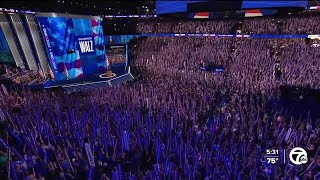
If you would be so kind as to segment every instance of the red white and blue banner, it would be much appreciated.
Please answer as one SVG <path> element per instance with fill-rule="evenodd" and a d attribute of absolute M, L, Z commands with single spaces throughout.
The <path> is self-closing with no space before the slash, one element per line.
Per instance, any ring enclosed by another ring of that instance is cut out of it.
<path fill-rule="evenodd" d="M 188 18 L 203 19 L 229 17 L 254 17 L 267 16 L 275 14 L 279 11 L 275 9 L 251 9 L 249 10 L 243 10 L 224 12 L 200 12 L 192 13 L 188 14 Z"/>

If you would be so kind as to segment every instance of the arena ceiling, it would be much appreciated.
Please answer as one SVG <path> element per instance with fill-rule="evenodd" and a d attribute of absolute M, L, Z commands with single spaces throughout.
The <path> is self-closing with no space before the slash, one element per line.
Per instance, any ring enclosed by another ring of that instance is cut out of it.
<path fill-rule="evenodd" d="M 68 13 L 72 14 L 95 15 L 123 15 L 146 14 L 156 14 L 156 0 L 144 0 L 146 1 L 138 0 L 133 0 L 115 1 L 111 0 L 101 1 L 94 1 L 86 0 L 78 1 L 70 0 L 72 1 L 61 0 L 45 1 L 47 0 L 38 1 L 40 0 L 34 1 L 29 0 L 25 1 L 1 1 L 0 8 L 10 8 L 20 10 L 28 10 L 38 12 L 47 12 Z M 213 12 L 213 11 L 202 9 L 200 8 L 206 8 L 207 6 L 202 7 L 198 7 L 194 12 Z M 285 11 L 292 12 L 288 7 Z M 180 18 L 179 13 L 176 13 L 176 16 Z M 181 14 L 185 17 L 185 12 Z M 227 10 L 223 10 L 222 12 Z M 239 1 L 241 0 L 234 0 Z"/>
<path fill-rule="evenodd" d="M 154 1 L 114 1 L 110 0 L 104 1 L 88 1 L 90 0 L 82 1 L 72 1 L 60 0 L 48 1 L 44 0 L 40 1 L 32 1 L 28 0 L 26 1 L 1 1 L 1 8 L 9 8 L 21 10 L 29 10 L 37 12 L 49 12 L 70 13 L 74 14 L 97 15 L 115 15 L 120 14 L 118 15 L 135 14 L 148 14 L 154 13 L 155 5 Z"/>

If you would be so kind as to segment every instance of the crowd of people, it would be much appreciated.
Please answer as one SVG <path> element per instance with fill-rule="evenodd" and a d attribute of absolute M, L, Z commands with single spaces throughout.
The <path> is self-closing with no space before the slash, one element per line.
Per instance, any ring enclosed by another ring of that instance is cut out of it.
<path fill-rule="evenodd" d="M 4 78 L 10 78 L 10 77 L 15 75 L 21 71 L 19 68 L 13 67 L 13 65 L 0 64 L 0 76 Z"/>
<path fill-rule="evenodd" d="M 12 65 L 0 64 L 0 79 L 5 79 L 12 82 L 13 83 L 23 85 L 27 85 L 31 83 L 40 84 L 44 82 L 47 79 L 42 71 L 42 70 L 37 71 L 31 70 L 23 70 L 20 68 L 14 67 L 14 65 Z"/>
<path fill-rule="evenodd" d="M 194 77 L 204 78 L 205 75 L 208 81 L 212 80 L 217 84 L 222 84 L 230 89 L 246 92 L 262 92 L 267 93 L 274 89 L 283 85 L 308 86 L 316 89 L 320 88 L 318 72 L 320 72 L 318 59 L 320 55 L 318 50 L 305 43 L 305 39 L 254 39 L 232 38 L 198 37 L 150 37 L 141 41 L 138 52 L 135 56 L 135 64 L 148 67 L 156 72 L 161 72 L 174 71 L 181 74 L 191 72 Z M 220 75 L 210 75 L 199 72 L 199 63 L 220 65 L 225 68 L 225 72 Z M 281 77 L 275 78 L 275 68 L 278 63 L 281 69 Z"/>
<path fill-rule="evenodd" d="M 308 6 L 319 6 L 320 5 L 320 1 L 318 0 L 309 0 L 308 2 Z"/>
<path fill-rule="evenodd" d="M 280 97 L 279 87 L 283 85 L 308 86 L 315 89 L 320 89 L 319 62 L 320 52 L 300 39 L 257 39 L 201 37 L 150 37 L 137 39 L 132 49 L 132 67 L 141 71 L 141 81 L 125 84 L 115 87 L 87 92 L 67 94 L 60 90 L 33 92 L 29 90 L 15 91 L 8 91 L 2 88 L 0 102 L 1 136 L 0 143 L 0 157 L 1 177 L 9 177 L 13 179 L 109 179 L 115 180 L 124 179 L 278 179 L 313 179 L 319 172 L 320 120 L 307 117 L 293 117 L 288 110 L 270 108 L 266 105 L 272 99 L 276 99 Z M 288 161 L 288 154 L 283 156 L 284 151 L 288 152 L 294 147 L 302 147 L 308 152 L 308 164 L 294 165 Z M 200 71 L 199 66 L 212 63 L 222 66 L 224 70 L 222 74 Z M 267 149 L 276 149 L 280 151 L 279 161 L 275 164 L 270 164 L 265 157 Z M 277 76 L 277 66 L 281 73 Z"/>
<path fill-rule="evenodd" d="M 320 89 L 320 57 L 319 42 L 314 40 L 308 42 L 304 39 L 265 39 L 202 37 L 138 37 L 131 49 L 131 64 L 137 80 L 115 87 L 85 92 L 66 93 L 62 90 L 50 90 L 32 91 L 28 89 L 8 89 L 4 86 L 0 86 L 0 179 L 28 180 L 91 179 L 109 180 L 133 179 L 189 179 L 205 180 L 226 179 L 302 179 L 311 180 L 319 177 L 320 157 L 320 120 L 311 116 L 293 116 L 289 109 L 270 106 L 270 101 L 279 101 L 281 94 L 280 88 L 284 86 L 305 87 L 313 89 Z M 201 21 L 153 21 L 139 22 L 137 27 L 140 33 L 208 33 L 229 34 L 235 32 L 245 34 L 320 34 L 319 17 L 314 12 L 282 19 L 264 18 L 256 19 Z M 25 84 L 33 81 L 41 83 L 46 79 L 41 73 L 33 71 L 23 74 L 19 69 L 0 64 L 0 78 L 10 78 L 18 84 Z M 288 152 L 295 147 L 302 147 L 308 152 L 307 164 L 293 165 L 288 159 Z M 279 150 L 278 162 L 271 164 L 265 156 L 268 149 Z M 219 67 L 222 71 L 207 70 L 208 66 Z"/>
<path fill-rule="evenodd" d="M 320 16 L 319 16 L 317 10 L 316 12 L 300 13 L 297 15 L 293 15 L 287 18 L 260 17 L 256 18 L 249 18 L 234 20 L 236 19 L 222 20 L 186 20 L 177 22 L 176 20 L 156 21 L 150 21 L 141 22 L 137 23 L 137 31 L 141 33 L 197 33 L 220 34 L 227 34 L 239 32 L 242 34 L 319 34 L 320 30 L 318 24 Z"/>

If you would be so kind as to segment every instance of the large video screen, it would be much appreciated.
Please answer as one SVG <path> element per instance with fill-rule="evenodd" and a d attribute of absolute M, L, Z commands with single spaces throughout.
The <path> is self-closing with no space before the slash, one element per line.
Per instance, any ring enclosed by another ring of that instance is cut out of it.
<path fill-rule="evenodd" d="M 0 29 L 0 63 L 14 63 L 14 59 L 11 53 L 9 46 L 7 42 L 4 34 L 1 28 Z"/>
<path fill-rule="evenodd" d="M 107 55 L 111 70 L 121 74 L 122 73 L 124 72 L 128 62 L 128 50 L 127 45 L 108 45 L 107 48 Z"/>
<path fill-rule="evenodd" d="M 239 0 L 233 1 L 225 0 L 227 1 L 221 0 L 184 0 L 176 1 L 160 0 L 156 0 L 156 12 L 158 15 L 163 14 L 177 13 L 196 12 L 216 11 L 223 10 L 233 10 L 250 9 L 267 8 L 290 7 L 299 7 L 306 8 L 308 1 L 306 0 L 292 1 L 294 0 Z"/>
<path fill-rule="evenodd" d="M 39 14 L 38 18 L 45 41 L 51 66 L 53 70 L 56 80 L 80 78 L 87 75 L 106 71 L 107 65 L 104 42 L 103 29 L 101 24 L 102 18 L 98 17 L 83 17 L 55 14 L 43 15 Z"/>

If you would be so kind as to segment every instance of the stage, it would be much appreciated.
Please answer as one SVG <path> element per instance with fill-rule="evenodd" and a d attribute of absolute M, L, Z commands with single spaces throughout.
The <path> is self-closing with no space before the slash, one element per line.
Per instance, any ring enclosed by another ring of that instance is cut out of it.
<path fill-rule="evenodd" d="M 82 91 L 91 90 L 99 88 L 104 88 L 116 86 L 120 84 L 134 79 L 129 66 L 127 71 L 125 71 L 121 68 L 113 67 L 112 70 L 114 77 L 106 78 L 100 78 L 101 73 L 97 74 L 99 73 L 84 76 L 83 78 L 78 78 L 67 80 L 50 80 L 48 79 L 43 81 L 43 83 L 38 83 L 34 80 L 28 83 L 24 84 L 20 84 L 16 83 L 9 78 L 0 78 L 0 84 L 4 85 L 9 89 L 21 89 L 28 88 L 32 90 L 55 89 L 62 89 L 68 92 Z M 23 75 L 23 72 L 18 75 Z"/>
<path fill-rule="evenodd" d="M 113 68 L 112 72 L 116 75 L 114 77 L 106 78 L 100 78 L 101 72 L 100 74 L 96 74 L 88 75 L 82 78 L 75 79 L 69 80 L 49 81 L 48 81 L 44 84 L 44 88 L 46 89 L 57 88 L 61 88 L 69 92 L 81 91 L 97 89 L 98 88 L 104 88 L 116 86 L 124 82 L 129 81 L 134 79 L 133 75 L 131 73 L 130 66 L 127 71 L 120 70 L 120 71 Z"/>
<path fill-rule="evenodd" d="M 102 74 L 100 73 L 99 73 L 87 75 L 81 78 L 78 78 L 66 80 L 53 80 L 46 82 L 45 88 L 55 87 L 59 86 L 63 86 L 73 84 L 77 84 L 92 83 L 104 81 L 111 80 L 120 76 L 127 74 L 128 72 L 121 70 L 123 71 L 117 71 L 113 70 L 112 72 L 116 74 L 115 77 L 107 79 L 102 78 L 98 77 Z"/>

